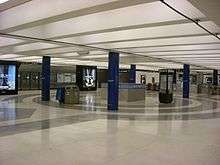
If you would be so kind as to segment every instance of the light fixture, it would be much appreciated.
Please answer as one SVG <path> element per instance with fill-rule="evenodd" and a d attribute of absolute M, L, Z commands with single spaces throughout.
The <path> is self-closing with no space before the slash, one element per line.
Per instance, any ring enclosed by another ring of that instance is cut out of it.
<path fill-rule="evenodd" d="M 0 0 L 0 4 L 2 4 L 10 0 Z"/>
<path fill-rule="evenodd" d="M 12 54 L 3 54 L 5 55 L 0 55 L 0 59 L 10 59 L 10 60 L 14 58 L 22 57 L 22 55 Z"/>

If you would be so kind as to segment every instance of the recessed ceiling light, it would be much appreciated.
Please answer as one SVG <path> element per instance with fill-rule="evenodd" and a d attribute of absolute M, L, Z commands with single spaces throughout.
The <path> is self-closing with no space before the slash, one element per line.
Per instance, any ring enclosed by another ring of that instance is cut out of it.
<path fill-rule="evenodd" d="M 0 4 L 2 4 L 10 0 L 0 0 Z"/>

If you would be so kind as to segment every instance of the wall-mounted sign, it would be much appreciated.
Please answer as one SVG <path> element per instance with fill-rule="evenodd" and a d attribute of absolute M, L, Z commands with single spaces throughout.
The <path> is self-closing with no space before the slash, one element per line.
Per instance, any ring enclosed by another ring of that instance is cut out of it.
<path fill-rule="evenodd" d="M 76 83 L 76 74 L 74 73 L 57 73 L 57 82 L 60 83 Z"/>

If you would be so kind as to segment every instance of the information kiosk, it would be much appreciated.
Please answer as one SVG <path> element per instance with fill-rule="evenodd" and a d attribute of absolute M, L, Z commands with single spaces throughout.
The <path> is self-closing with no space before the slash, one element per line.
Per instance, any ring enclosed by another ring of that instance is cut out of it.
<path fill-rule="evenodd" d="M 159 84 L 160 88 L 159 93 L 159 99 L 160 103 L 171 103 L 173 100 L 173 82 L 174 72 L 173 70 L 165 69 L 161 69 L 163 70 L 159 70 L 160 75 L 159 80 Z"/>

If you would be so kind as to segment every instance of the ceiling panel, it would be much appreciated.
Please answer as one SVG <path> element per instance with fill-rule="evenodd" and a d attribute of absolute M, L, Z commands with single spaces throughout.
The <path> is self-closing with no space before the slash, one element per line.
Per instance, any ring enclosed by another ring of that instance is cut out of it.
<path fill-rule="evenodd" d="M 141 52 L 157 52 L 166 51 L 164 52 L 169 51 L 184 51 L 188 50 L 192 51 L 196 50 L 194 51 L 201 50 L 208 50 L 206 49 L 211 50 L 220 49 L 220 43 L 218 44 L 201 44 L 200 46 L 198 42 L 198 45 L 192 45 L 176 46 L 161 46 L 147 47 L 149 46 L 139 48 L 135 48 L 119 49 L 123 51 Z"/>
<path fill-rule="evenodd" d="M 109 2 L 115 1 L 117 0 L 85 0 L 81 1 L 65 0 L 65 2 L 62 0 L 55 0 L 57 1 L 51 0 L 33 0 L 31 1 L 26 3 L 10 9 L 0 13 L 2 17 L 0 21 L 0 28 L 1 30 L 27 23 L 37 21 L 46 18 L 66 13 L 71 11 L 89 7 Z"/>
<path fill-rule="evenodd" d="M 92 46 L 96 46 L 98 47 L 111 49 L 118 48 L 140 47 L 147 46 L 159 46 L 177 44 L 191 44 L 208 43 L 219 43 L 220 45 L 220 40 L 219 40 L 214 37 L 210 35 L 211 36 L 206 36 L 188 37 L 170 38 L 161 39 L 143 40 L 139 41 L 121 42 L 105 44 L 100 44 L 90 45 Z"/>
<path fill-rule="evenodd" d="M 42 56 L 47 55 L 52 57 L 51 61 L 53 65 L 74 65 L 78 64 L 89 65 L 97 65 L 100 67 L 107 67 L 108 57 L 108 51 L 120 51 L 121 55 L 120 57 L 121 67 L 128 67 L 132 63 L 137 64 L 137 67 L 162 68 L 182 68 L 183 63 L 198 65 L 204 67 L 218 68 L 218 64 L 220 61 L 220 40 L 206 32 L 206 31 L 169 8 L 160 1 L 150 0 L 110 0 L 78 1 L 66 0 L 65 2 L 60 0 L 55 1 L 51 0 L 33 0 L 22 5 L 10 9 L 1 13 L 0 20 L 0 29 L 4 32 L 38 38 L 46 38 L 52 40 L 38 40 L 28 39 L 20 40 L 20 37 L 8 38 L 0 38 L 1 55 L 2 59 L 12 59 L 22 61 L 28 61 L 41 62 Z M 200 19 L 199 24 L 205 27 L 213 33 L 219 33 L 220 29 L 216 24 L 189 2 L 185 0 L 165 0 L 166 3 L 193 19 Z M 83 44 L 92 47 L 76 46 L 69 43 Z M 55 40 L 64 42 L 56 43 Z"/>
<path fill-rule="evenodd" d="M 154 38 L 171 37 L 187 35 L 203 35 L 208 33 L 204 31 L 204 30 L 200 28 L 193 23 L 184 23 L 186 24 L 181 24 L 169 25 L 153 27 L 134 29 L 124 30 L 111 32 L 103 33 L 88 35 L 83 35 L 83 36 L 67 38 L 59 40 L 60 41 L 76 43 L 87 44 L 91 44 L 105 42 L 113 42 L 131 40 L 140 40 L 149 38 Z M 209 25 L 213 25 L 213 22 L 207 21 L 203 23 Z"/>
<path fill-rule="evenodd" d="M 220 54 L 220 50 L 204 50 L 200 51 L 202 50 L 194 51 L 190 51 L 191 50 L 187 51 L 179 51 L 163 52 L 158 52 L 146 53 L 142 53 L 150 56 L 164 56 L 162 57 L 169 55 L 177 56 L 180 55 L 189 55 L 194 56 L 192 55 L 197 55 L 201 54 L 202 57 L 202 55 L 213 54 Z"/>
<path fill-rule="evenodd" d="M 16 52 L 28 51 L 33 50 L 37 50 L 52 48 L 58 47 L 58 45 L 54 44 L 44 43 L 36 42 L 38 43 L 33 43 L 29 44 L 21 45 L 14 47 L 13 51 Z"/>

